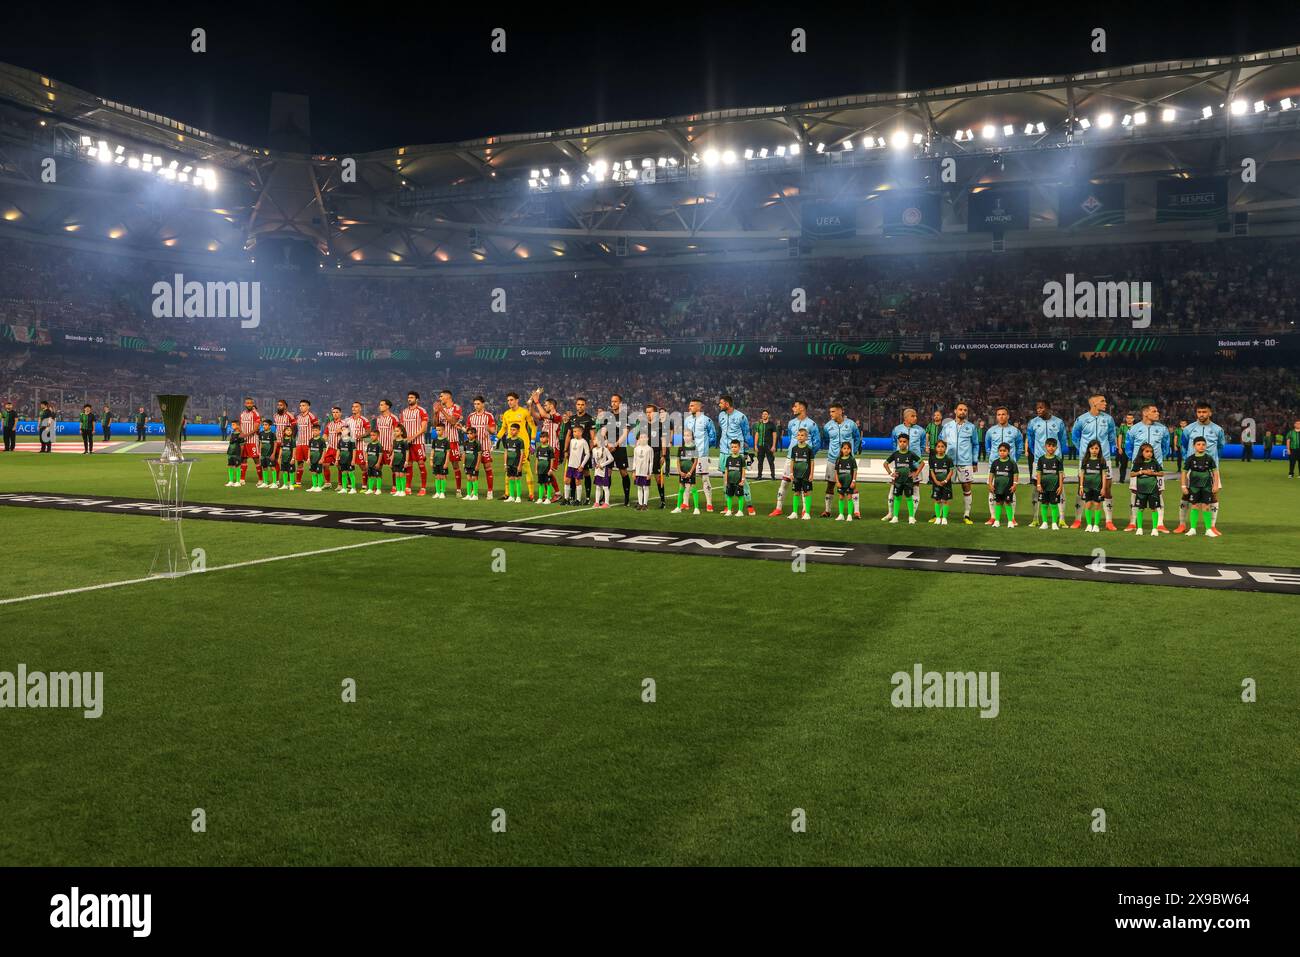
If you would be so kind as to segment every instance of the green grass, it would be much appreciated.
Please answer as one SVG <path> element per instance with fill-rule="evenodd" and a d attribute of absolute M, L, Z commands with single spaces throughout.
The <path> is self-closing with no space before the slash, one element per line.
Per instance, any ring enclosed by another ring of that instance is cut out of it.
<path fill-rule="evenodd" d="M 106 710 L 98 721 L 67 711 L 0 711 L 6 787 L 0 790 L 0 864 L 1043 864 L 1158 865 L 1294 863 L 1300 850 L 1293 804 L 1300 773 L 1293 596 L 820 566 L 796 576 L 785 564 L 507 544 L 507 572 L 490 572 L 494 543 L 420 539 L 0 607 L 0 670 L 103 670 Z M 884 486 L 867 488 L 861 524 L 743 519 L 533 506 L 224 489 L 224 458 L 202 456 L 194 467 L 189 500 L 517 519 L 540 515 L 581 524 L 702 530 L 1087 554 L 1100 543 L 1113 555 L 1300 566 L 1300 531 L 1286 504 L 1298 491 L 1279 464 L 1227 465 L 1221 539 L 1135 539 L 1132 535 L 880 524 Z M 0 528 L 10 546 L 0 599 L 141 576 L 147 571 L 157 522 L 151 518 L 0 507 Z M 147 472 L 139 456 L 0 456 L 0 489 L 149 496 Z M 210 566 L 386 538 L 353 532 L 194 521 L 186 522 L 187 544 L 206 549 Z M 982 721 L 974 711 L 893 709 L 889 676 L 917 662 L 928 670 L 999 671 L 1001 715 Z M 190 832 L 192 808 L 206 809 L 208 833 Z M 807 809 L 808 833 L 790 832 L 794 807 Z M 1259 702 L 1240 702 L 1244 677 L 1258 682 Z M 1107 833 L 1089 831 L 1094 807 L 1107 810 Z M 342 679 L 357 680 L 358 702 L 340 701 Z M 489 829 L 495 807 L 508 813 L 507 834 Z M 655 679 L 658 701 L 641 702 L 643 678 Z M 775 486 L 764 482 L 755 497 L 766 512 Z"/>

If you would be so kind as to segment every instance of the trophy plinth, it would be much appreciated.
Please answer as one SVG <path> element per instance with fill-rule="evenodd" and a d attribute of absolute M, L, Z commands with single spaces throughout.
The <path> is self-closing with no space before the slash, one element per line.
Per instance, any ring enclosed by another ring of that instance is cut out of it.
<path fill-rule="evenodd" d="M 149 575 L 159 577 L 177 577 L 188 573 L 190 557 L 183 540 L 182 521 L 185 493 L 192 462 L 183 458 L 180 438 L 188 395 L 159 395 L 157 399 L 162 414 L 165 436 L 163 451 L 158 459 L 147 460 L 159 506 L 158 512 L 161 522 L 160 533 Z"/>

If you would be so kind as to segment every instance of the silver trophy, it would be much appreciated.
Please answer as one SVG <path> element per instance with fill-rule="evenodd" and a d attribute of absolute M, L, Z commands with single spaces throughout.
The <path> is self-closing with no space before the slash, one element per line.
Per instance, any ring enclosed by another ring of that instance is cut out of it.
<path fill-rule="evenodd" d="M 147 460 L 159 505 L 161 524 L 160 535 L 149 574 L 160 577 L 178 577 L 189 572 L 189 555 L 184 542 L 181 523 L 186 485 L 193 462 L 182 458 L 181 435 L 188 395 L 158 395 L 157 399 L 162 415 L 165 437 L 163 450 L 159 458 Z"/>

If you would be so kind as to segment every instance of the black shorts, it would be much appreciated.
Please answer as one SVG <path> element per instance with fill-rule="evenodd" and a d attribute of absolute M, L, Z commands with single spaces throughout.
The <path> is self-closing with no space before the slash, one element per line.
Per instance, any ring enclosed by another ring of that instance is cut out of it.
<path fill-rule="evenodd" d="M 839 495 L 848 496 L 855 494 L 851 484 L 846 485 L 842 482 L 837 484 L 837 488 L 836 490 Z"/>
<path fill-rule="evenodd" d="M 1149 493 L 1138 493 L 1135 498 L 1135 508 L 1142 510 L 1151 510 L 1163 507 L 1160 493 L 1156 492 Z"/>
<path fill-rule="evenodd" d="M 696 474 L 692 473 L 688 475 L 679 475 L 679 481 L 681 485 L 687 486 L 694 485 L 696 480 Z"/>
<path fill-rule="evenodd" d="M 1060 505 L 1060 492 L 1044 490 L 1040 493 L 1039 500 L 1041 504 L 1052 505 Z"/>
<path fill-rule="evenodd" d="M 264 456 L 260 458 L 260 467 L 263 469 L 271 469 L 275 467 L 272 459 L 268 456 Z"/>
<path fill-rule="evenodd" d="M 628 467 L 627 447 L 618 447 L 613 450 L 613 463 L 616 468 L 625 471 Z"/>
<path fill-rule="evenodd" d="M 549 470 L 543 472 L 539 470 L 537 474 L 537 481 L 538 485 L 552 485 L 556 484 Z"/>
<path fill-rule="evenodd" d="M 322 462 L 318 461 L 309 464 L 310 472 L 318 474 L 322 472 Z"/>
<path fill-rule="evenodd" d="M 661 448 L 656 447 L 652 449 L 653 457 L 652 474 L 658 475 L 663 473 L 667 457 Z"/>
<path fill-rule="evenodd" d="M 1101 490 L 1083 490 L 1083 499 L 1085 503 L 1100 504 L 1103 499 Z"/>
<path fill-rule="evenodd" d="M 1207 488 L 1194 488 L 1189 490 L 1189 502 L 1192 504 L 1203 504 L 1207 505 L 1213 503 L 1213 492 Z"/>
<path fill-rule="evenodd" d="M 914 484 L 909 478 L 905 480 L 896 480 L 893 484 L 893 491 L 895 496 L 909 497 L 913 494 L 914 488 Z"/>
<path fill-rule="evenodd" d="M 931 485 L 931 492 L 932 500 L 937 501 L 951 501 L 953 496 L 952 488 L 951 484 L 945 484 L 943 485 Z"/>
<path fill-rule="evenodd" d="M 339 469 L 343 471 L 350 471 L 353 467 L 353 463 L 351 457 L 341 457 L 337 464 Z"/>
<path fill-rule="evenodd" d="M 433 468 L 433 473 L 435 477 L 441 478 L 445 478 L 448 473 L 447 465 L 445 463 L 440 466 L 435 465 Z"/>
<path fill-rule="evenodd" d="M 743 485 L 739 483 L 733 483 L 727 482 L 725 488 L 725 495 L 729 497 L 743 497 L 744 492 Z"/>
<path fill-rule="evenodd" d="M 516 479 L 521 477 L 521 470 L 518 465 L 512 466 L 507 465 L 506 470 L 507 479 Z"/>
<path fill-rule="evenodd" d="M 994 500 L 996 504 L 1003 505 L 1015 504 L 1015 495 L 1012 491 L 1005 493 L 994 493 Z"/>
<path fill-rule="evenodd" d="M 239 466 L 241 463 L 240 457 L 237 455 L 228 455 L 227 461 L 228 463 L 228 467 L 232 467 Z"/>
<path fill-rule="evenodd" d="M 796 478 L 792 480 L 792 485 L 794 493 L 799 494 L 806 494 L 812 492 L 812 483 L 811 478 L 806 477 L 802 479 Z"/>
<path fill-rule="evenodd" d="M 373 478 L 380 478 L 382 475 L 382 466 L 378 465 L 371 465 L 367 467 L 367 476 Z"/>

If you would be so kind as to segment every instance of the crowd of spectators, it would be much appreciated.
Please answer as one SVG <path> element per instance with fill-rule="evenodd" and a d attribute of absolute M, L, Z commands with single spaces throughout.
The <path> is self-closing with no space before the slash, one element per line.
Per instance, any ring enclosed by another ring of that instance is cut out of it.
<path fill-rule="evenodd" d="M 845 338 L 883 336 L 967 336 L 991 333 L 1057 335 L 1132 331 L 1131 319 L 1045 319 L 1043 286 L 1073 273 L 1076 280 L 1151 282 L 1154 332 L 1291 332 L 1300 300 L 1299 240 L 1237 239 L 1214 242 L 1039 248 L 1002 253 L 978 252 L 834 259 L 818 258 L 747 264 L 543 272 L 502 271 L 481 276 L 358 277 L 341 270 L 260 276 L 260 325 L 247 330 L 231 319 L 154 318 L 152 287 L 181 271 L 187 280 L 226 282 L 256 277 L 215 267 L 198 271 L 162 262 L 0 239 L 0 325 L 101 336 L 113 342 L 121 335 L 194 346 L 231 344 L 329 349 L 428 349 L 459 345 L 641 342 L 679 339 Z M 791 310 L 794 288 L 806 290 L 806 312 Z M 492 309 L 497 288 L 505 291 L 505 312 Z"/>

